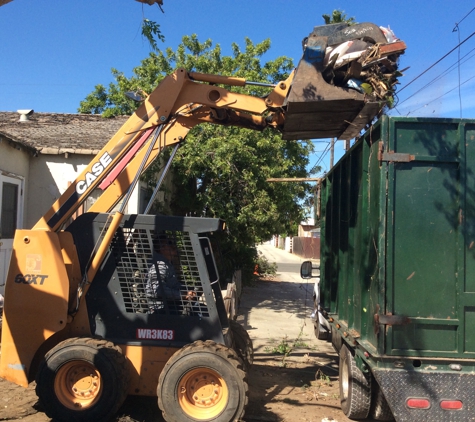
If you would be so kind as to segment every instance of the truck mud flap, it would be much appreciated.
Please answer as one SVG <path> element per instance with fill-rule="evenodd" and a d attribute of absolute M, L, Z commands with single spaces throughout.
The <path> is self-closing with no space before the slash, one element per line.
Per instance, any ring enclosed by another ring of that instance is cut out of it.
<path fill-rule="evenodd" d="M 401 370 L 379 370 L 375 369 L 373 374 L 381 389 L 397 422 L 403 422 L 421 421 L 428 422 L 451 422 L 472 420 L 475 410 L 475 401 L 473 396 L 475 389 L 475 374 L 440 372 L 435 373 Z M 413 408 L 412 403 L 425 408 Z"/>

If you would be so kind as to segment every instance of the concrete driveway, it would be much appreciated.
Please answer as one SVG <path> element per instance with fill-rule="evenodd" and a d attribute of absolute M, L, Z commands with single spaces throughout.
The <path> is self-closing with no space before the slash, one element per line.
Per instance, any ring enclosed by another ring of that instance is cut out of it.
<path fill-rule="evenodd" d="M 334 420 L 340 422 L 349 421 L 341 411 L 339 402 L 338 377 L 338 358 L 330 343 L 315 339 L 313 321 L 310 316 L 313 310 L 313 280 L 302 280 L 300 276 L 300 266 L 304 259 L 268 245 L 261 245 L 257 248 L 271 263 L 276 262 L 278 266 L 277 277 L 261 280 L 243 288 L 238 314 L 238 320 L 248 332 L 254 344 L 254 365 L 249 376 L 249 387 L 251 394 L 248 410 L 245 416 L 246 421 L 312 421 Z M 278 351 L 289 351 L 287 356 Z"/>
<path fill-rule="evenodd" d="M 334 354 L 333 349 L 329 343 L 316 340 L 314 335 L 313 322 L 310 316 L 313 310 L 313 281 L 300 279 L 300 266 L 304 259 L 269 245 L 260 245 L 258 249 L 269 261 L 277 263 L 278 268 L 277 275 L 277 283 L 259 284 L 259 286 L 246 286 L 243 290 L 239 310 L 239 320 L 248 331 L 253 341 L 256 355 L 262 353 L 264 348 L 272 346 L 275 342 L 284 338 L 295 339 L 300 336 L 303 341 L 325 353 Z"/>

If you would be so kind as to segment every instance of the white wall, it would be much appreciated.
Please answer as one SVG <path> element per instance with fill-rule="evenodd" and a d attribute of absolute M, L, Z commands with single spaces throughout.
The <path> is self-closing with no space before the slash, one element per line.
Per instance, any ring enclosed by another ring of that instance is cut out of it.
<path fill-rule="evenodd" d="M 27 198 L 27 207 L 29 211 L 27 222 L 27 227 L 30 228 L 39 220 L 66 189 L 69 183 L 75 180 L 78 175 L 90 161 L 92 157 L 87 155 L 71 154 L 66 159 L 65 155 L 40 155 L 30 161 L 30 176 L 28 181 L 29 191 Z"/>
<path fill-rule="evenodd" d="M 94 157 L 93 155 L 71 154 L 66 158 L 64 154 L 60 155 L 44 155 L 40 154 L 39 157 L 32 159 L 30 168 L 29 191 L 27 206 L 30 210 L 29 217 L 27 221 L 27 227 L 30 228 L 46 213 L 51 206 L 65 191 L 68 187 L 84 169 Z M 139 198 L 138 189 L 136 188 L 132 195 L 128 205 L 125 210 L 125 213 L 138 213 Z M 88 200 L 87 208 L 92 204 L 99 193 L 95 191 Z"/>

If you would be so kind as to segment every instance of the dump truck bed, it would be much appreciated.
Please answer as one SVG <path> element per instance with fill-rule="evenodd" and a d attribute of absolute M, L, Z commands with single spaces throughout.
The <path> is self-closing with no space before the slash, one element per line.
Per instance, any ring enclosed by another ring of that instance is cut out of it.
<path fill-rule="evenodd" d="M 433 420 L 462 420 L 475 412 L 473 399 L 475 378 L 475 336 L 472 328 L 475 321 L 475 237 L 474 212 L 475 120 L 445 119 L 389 118 L 385 115 L 340 161 L 322 182 L 320 210 L 322 244 L 321 249 L 321 302 L 332 324 L 332 342 L 338 350 L 342 344 L 348 344 L 369 368 L 383 391 L 397 420 Z M 412 410 L 407 406 L 407 397 L 428 397 L 432 411 Z M 438 406 L 444 398 L 463 402 L 463 412 L 457 413 L 457 417 Z"/>

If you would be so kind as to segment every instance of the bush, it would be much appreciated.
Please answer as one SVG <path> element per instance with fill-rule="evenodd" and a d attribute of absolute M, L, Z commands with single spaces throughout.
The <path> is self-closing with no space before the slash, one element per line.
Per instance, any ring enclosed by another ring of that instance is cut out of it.
<path fill-rule="evenodd" d="M 257 275 L 261 277 L 264 277 L 275 276 L 277 272 L 277 264 L 274 262 L 269 262 L 267 258 L 262 255 L 259 255 L 256 260 L 257 271 Z"/>

